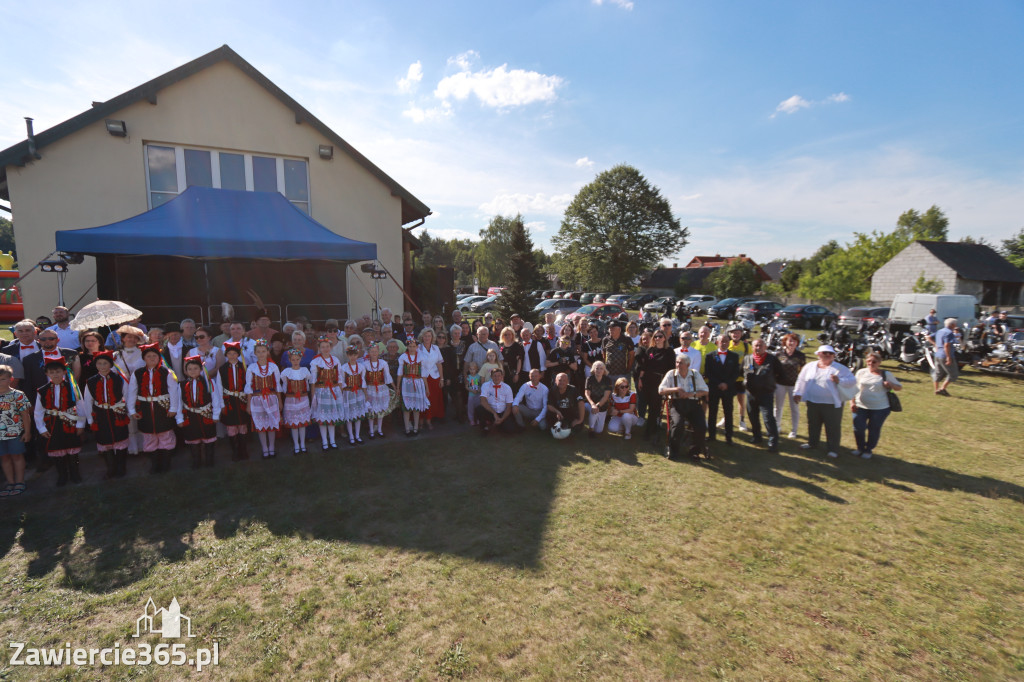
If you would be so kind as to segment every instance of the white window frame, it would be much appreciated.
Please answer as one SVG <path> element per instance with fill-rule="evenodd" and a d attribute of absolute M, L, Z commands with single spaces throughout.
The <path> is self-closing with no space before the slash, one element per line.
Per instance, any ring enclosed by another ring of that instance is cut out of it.
<path fill-rule="evenodd" d="M 221 188 L 220 161 L 220 152 L 243 156 L 246 191 L 254 191 L 253 164 L 253 157 L 257 156 L 274 159 L 278 192 L 287 199 L 285 192 L 285 175 L 284 160 L 301 161 L 305 164 L 308 201 L 287 200 L 298 208 L 303 204 L 307 207 L 306 214 L 312 216 L 312 193 L 310 179 L 310 159 L 296 156 L 246 152 L 235 150 L 205 147 L 196 145 L 184 145 L 150 141 L 143 143 L 143 157 L 148 208 L 153 209 L 152 196 L 154 192 L 151 188 L 148 150 L 150 146 L 170 148 L 174 149 L 177 190 L 176 194 L 180 195 L 187 187 L 185 164 L 185 149 L 210 152 L 212 183 L 214 188 Z M 171 192 L 159 192 L 164 195 Z"/>

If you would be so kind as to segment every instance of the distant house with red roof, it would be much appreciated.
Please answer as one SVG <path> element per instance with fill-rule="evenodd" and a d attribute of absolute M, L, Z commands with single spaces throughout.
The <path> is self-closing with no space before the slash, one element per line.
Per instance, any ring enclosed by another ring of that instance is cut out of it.
<path fill-rule="evenodd" d="M 670 295 L 674 293 L 676 284 L 685 276 L 690 291 L 697 291 L 703 286 L 706 279 L 716 269 L 738 261 L 750 263 L 754 268 L 758 279 L 763 282 L 770 282 L 773 278 L 763 268 L 745 254 L 740 254 L 736 256 L 723 256 L 718 253 L 713 256 L 696 256 L 682 268 L 675 264 L 670 268 L 658 268 L 651 272 L 641 283 L 641 288 L 646 292 Z"/>

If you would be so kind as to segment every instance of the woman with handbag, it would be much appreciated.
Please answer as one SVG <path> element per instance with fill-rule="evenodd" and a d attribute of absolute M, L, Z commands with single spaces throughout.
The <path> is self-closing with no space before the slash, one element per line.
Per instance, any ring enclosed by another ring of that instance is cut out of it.
<path fill-rule="evenodd" d="M 891 373 L 881 369 L 881 356 L 875 352 L 870 352 L 865 356 L 866 367 L 856 373 L 858 393 L 851 403 L 853 414 L 853 426 L 857 449 L 855 453 L 866 459 L 870 459 L 879 440 L 882 426 L 891 412 L 903 410 L 894 392 L 903 389 L 900 383 Z"/>
<path fill-rule="evenodd" d="M 804 402 L 807 406 L 808 442 L 801 445 L 802 450 L 816 447 L 820 440 L 822 425 L 825 428 L 828 458 L 837 458 L 841 438 L 842 406 L 845 401 L 853 399 L 856 394 L 856 379 L 851 371 L 844 365 L 835 361 L 835 349 L 830 345 L 824 344 L 816 350 L 817 360 L 807 364 L 799 373 L 793 395 L 796 402 Z"/>

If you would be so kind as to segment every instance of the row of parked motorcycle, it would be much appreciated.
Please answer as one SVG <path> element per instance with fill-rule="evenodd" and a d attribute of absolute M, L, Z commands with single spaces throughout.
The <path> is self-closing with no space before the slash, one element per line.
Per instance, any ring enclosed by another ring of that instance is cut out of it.
<path fill-rule="evenodd" d="M 896 360 L 903 371 L 919 370 L 929 372 L 935 367 L 934 345 L 929 341 L 924 319 L 907 329 L 896 326 L 890 321 L 873 320 L 854 329 L 839 325 L 834 321 L 827 325 L 818 336 L 819 341 L 833 346 L 837 353 L 836 360 L 855 371 L 864 366 L 864 355 L 870 350 L 879 353 L 884 360 Z M 959 368 L 970 365 L 981 371 L 1024 379 L 1024 331 L 1005 330 L 995 325 L 987 326 L 980 322 L 972 327 L 965 323 L 957 330 L 957 341 L 954 347 Z M 782 349 L 781 338 L 791 331 L 788 321 L 770 318 L 758 319 L 750 315 L 738 315 L 734 324 L 740 325 L 748 332 L 758 331 L 771 353 Z M 674 332 L 690 328 L 690 318 L 701 311 L 682 307 L 674 311 Z M 655 328 L 657 317 L 646 315 L 640 320 L 641 328 Z M 711 324 L 713 339 L 725 330 L 719 325 Z M 805 340 L 801 336 L 801 347 Z"/>

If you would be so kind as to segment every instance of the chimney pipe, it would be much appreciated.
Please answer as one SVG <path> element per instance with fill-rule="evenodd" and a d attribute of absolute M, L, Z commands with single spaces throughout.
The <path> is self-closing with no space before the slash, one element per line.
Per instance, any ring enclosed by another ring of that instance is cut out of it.
<path fill-rule="evenodd" d="M 24 117 L 26 124 L 28 151 L 29 155 L 37 160 L 42 158 L 40 154 L 37 152 L 33 128 L 33 119 L 30 117 Z"/>

